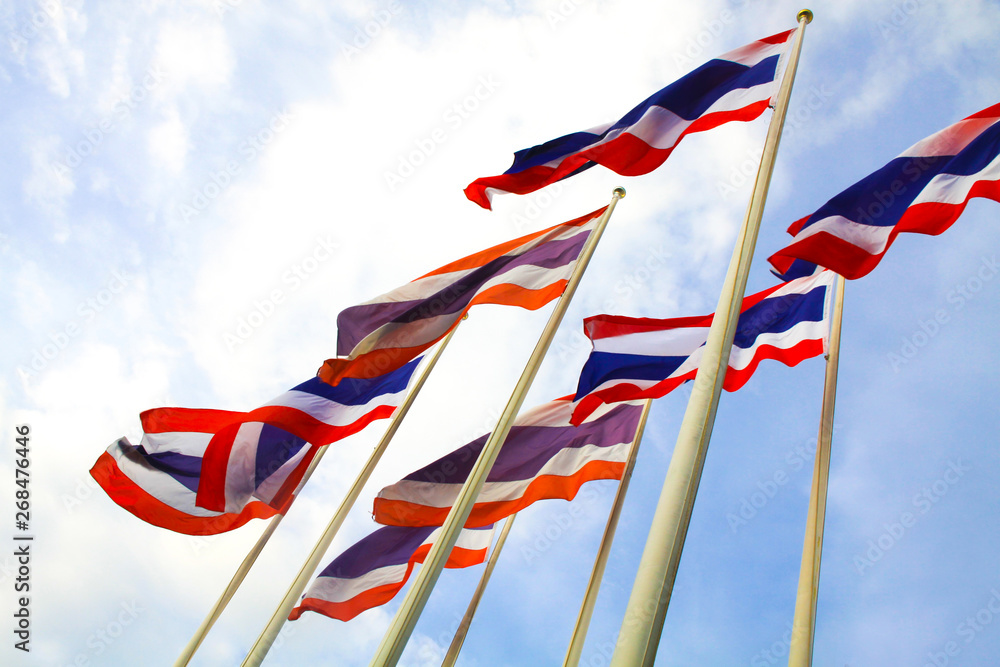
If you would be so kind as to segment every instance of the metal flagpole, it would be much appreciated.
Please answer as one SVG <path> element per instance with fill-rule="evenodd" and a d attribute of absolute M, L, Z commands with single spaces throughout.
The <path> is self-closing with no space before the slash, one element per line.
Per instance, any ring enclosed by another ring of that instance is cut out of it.
<path fill-rule="evenodd" d="M 382 438 L 375 448 L 322 535 L 314 547 L 271 618 L 242 664 L 244 667 L 260 665 L 288 617 L 291 610 L 299 599 L 350 510 L 353 506 L 380 459 L 402 422 L 441 354 L 457 330 L 456 326 L 442 341 L 422 371 L 413 388 L 394 414 Z"/>
<path fill-rule="evenodd" d="M 644 549 L 611 665 L 615 667 L 650 666 L 654 661 L 696 494 L 714 421 L 765 201 L 801 48 L 805 27 L 812 19 L 812 11 L 802 10 L 797 15 L 798 31 L 778 93 L 751 199 L 727 274 L 702 358 Z"/>
<path fill-rule="evenodd" d="M 838 275 L 831 326 L 829 349 L 827 360 L 823 400 L 814 470 L 793 623 L 788 667 L 810 667 L 812 662 L 817 602 L 826 506 L 839 359 L 845 279 Z"/>
<path fill-rule="evenodd" d="M 598 243 L 618 200 L 626 194 L 623 188 L 615 188 L 611 202 L 588 239 L 564 291 L 557 303 L 496 426 L 484 446 L 457 498 L 412 585 L 400 606 L 371 664 L 380 667 L 396 665 L 465 522 L 519 410 L 556 331 Z"/>
<path fill-rule="evenodd" d="M 651 405 L 653 399 L 647 399 L 643 407 L 624 472 L 613 503 L 585 595 L 576 623 L 569 647 L 563 663 L 563 667 L 576 667 L 579 663 L 601 583 L 632 474 Z"/>
<path fill-rule="evenodd" d="M 262 550 L 279 525 L 284 515 L 278 514 L 272 518 L 254 546 L 246 556 L 222 594 L 201 624 L 174 664 L 174 667 L 186 667 L 210 630 L 240 586 Z M 326 451 L 326 447 L 322 447 L 313 457 L 298 486 L 299 490 L 303 488 Z"/>
<path fill-rule="evenodd" d="M 469 630 L 473 618 L 500 554 L 517 513 L 513 513 L 507 517 L 497 542 L 493 549 L 479 583 L 465 614 L 456 631 L 442 664 L 442 667 L 454 667 Z"/>

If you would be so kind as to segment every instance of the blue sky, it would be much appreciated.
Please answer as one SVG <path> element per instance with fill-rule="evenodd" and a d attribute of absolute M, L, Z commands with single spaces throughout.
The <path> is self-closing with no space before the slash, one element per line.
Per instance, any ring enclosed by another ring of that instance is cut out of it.
<path fill-rule="evenodd" d="M 604 206 L 617 184 L 627 189 L 525 406 L 570 393 L 589 348 L 579 321 L 597 312 L 667 318 L 713 311 L 770 117 L 688 137 L 659 170 L 625 179 L 598 168 L 531 196 L 497 196 L 493 213 L 469 203 L 460 191 L 471 179 L 504 171 L 514 150 L 616 119 L 641 99 L 714 56 L 793 26 L 799 4 L 742 0 L 695 3 L 589 2 L 292 2 L 278 10 L 256 1 L 97 3 L 44 1 L 0 4 L 0 80 L 7 91 L 0 118 L 6 140 L 0 183 L 1 442 L 12 454 L 16 423 L 32 427 L 32 653 L 27 657 L 4 642 L 3 663 L 31 665 L 171 664 L 261 531 L 260 521 L 221 537 L 193 538 L 150 527 L 112 504 L 86 473 L 106 446 L 122 435 L 138 440 L 140 411 L 166 405 L 246 410 L 305 380 L 334 351 L 336 313 L 463 255 Z M 995 346 L 1000 301 L 998 204 L 975 199 L 955 226 L 938 238 L 904 235 L 872 274 L 848 285 L 816 647 L 822 665 L 987 664 L 1000 650 L 998 553 L 1000 549 Z M 815 3 L 747 291 L 774 284 L 763 259 L 786 242 L 785 227 L 920 139 L 997 101 L 996 32 L 1000 11 L 993 2 L 851 1 Z M 737 394 L 724 394 L 658 655 L 661 665 L 778 665 L 787 653 L 823 380 L 823 362 L 817 358 L 792 369 L 769 363 Z M 616 485 L 597 481 L 573 502 L 543 502 L 520 514 L 463 650 L 461 666 L 560 664 Z M 327 561 L 374 528 L 369 511 L 376 490 L 492 428 L 548 315 L 483 306 L 462 326 L 327 557 Z M 380 434 L 377 424 L 331 451 L 192 664 L 239 664 Z M 655 402 L 582 662 L 602 666 L 619 626 L 686 402 L 683 390 Z M 265 665 L 367 665 L 399 600 L 345 624 L 311 613 L 291 625 Z M 482 568 L 444 573 L 403 659 L 405 665 L 438 665 Z M 14 611 L 12 556 L 0 557 L 4 618 Z M 13 454 L 0 461 L 13 515 Z M 733 521 L 743 506 L 756 510 L 744 523 Z"/>

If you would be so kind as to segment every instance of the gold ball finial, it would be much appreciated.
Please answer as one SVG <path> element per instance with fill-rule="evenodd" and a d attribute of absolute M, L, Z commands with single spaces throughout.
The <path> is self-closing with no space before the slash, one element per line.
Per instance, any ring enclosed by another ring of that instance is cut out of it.
<path fill-rule="evenodd" d="M 617 198 L 622 199 L 626 196 L 626 191 L 623 187 L 619 186 L 613 190 L 613 195 L 619 197 Z"/>
<path fill-rule="evenodd" d="M 797 23 L 802 21 L 803 17 L 805 19 L 805 23 L 808 24 L 812 21 L 814 16 L 812 11 L 808 9 L 803 9 L 796 14 L 796 19 Z"/>

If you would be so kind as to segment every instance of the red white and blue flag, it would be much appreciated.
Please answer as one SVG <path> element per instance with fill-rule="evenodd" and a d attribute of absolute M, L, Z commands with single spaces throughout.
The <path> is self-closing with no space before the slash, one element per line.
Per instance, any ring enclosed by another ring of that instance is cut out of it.
<path fill-rule="evenodd" d="M 313 582 L 298 606 L 291 610 L 289 620 L 296 620 L 306 611 L 314 611 L 342 621 L 348 621 L 362 612 L 386 603 L 404 586 L 416 564 L 424 561 L 441 529 L 430 527 L 411 528 L 389 526 L 378 529 L 349 548 L 328 565 Z M 483 563 L 493 535 L 493 526 L 483 528 L 462 530 L 444 567 L 463 568 Z"/>
<path fill-rule="evenodd" d="M 684 382 L 695 378 L 714 315 L 666 319 L 635 318 L 601 315 L 585 319 L 584 328 L 594 347 L 580 376 L 572 422 L 577 425 L 601 405 L 620 401 L 662 397 Z M 829 333 L 827 296 L 836 277 L 830 270 L 782 284 L 744 298 L 723 386 L 728 391 L 736 391 L 748 381 L 762 360 L 773 359 L 790 366 L 824 353 Z"/>
<path fill-rule="evenodd" d="M 207 510 L 196 505 L 197 490 L 201 474 L 202 455 L 213 434 L 211 423 L 214 419 L 219 428 L 240 414 L 214 410 L 191 410 L 180 408 L 159 408 L 142 413 L 141 418 L 144 434 L 138 446 L 133 445 L 125 438 L 120 438 L 101 455 L 89 473 L 114 502 L 140 519 L 155 526 L 190 535 L 204 535 L 217 534 L 238 528 L 254 518 L 268 518 L 287 508 L 276 509 L 259 500 L 249 502 L 237 512 L 230 513 Z M 208 428 L 208 432 L 191 429 Z"/>
<path fill-rule="evenodd" d="M 962 213 L 971 198 L 980 197 L 1000 202 L 1000 103 L 970 116 L 919 142 L 885 165 L 831 199 L 813 214 L 795 222 L 788 230 L 794 237 L 792 243 L 768 258 L 780 275 L 791 277 L 810 271 L 811 263 L 831 269 L 849 279 L 865 276 L 878 264 L 899 233 L 908 232 L 937 235 L 949 228 Z"/>
<path fill-rule="evenodd" d="M 261 499 L 276 509 L 286 502 L 318 448 L 357 433 L 374 420 L 390 417 L 405 398 L 411 377 L 421 359 L 416 359 L 390 373 L 371 379 L 348 379 L 333 387 L 316 377 L 304 382 L 261 407 L 247 413 L 231 413 L 234 417 L 224 424 L 196 424 L 202 432 L 211 432 L 212 436 L 204 450 L 197 500 L 198 506 L 221 512 L 239 512 L 253 498 Z"/>
<path fill-rule="evenodd" d="M 499 453 L 466 523 L 466 528 L 490 525 L 542 499 L 573 499 L 582 485 L 591 480 L 621 478 L 642 410 L 641 404 L 623 404 L 600 407 L 582 426 L 572 426 L 569 421 L 574 406 L 568 396 L 541 405 L 518 417 Z M 381 490 L 374 502 L 374 518 L 379 523 L 404 526 L 441 526 L 488 438 L 487 434 Z"/>
<path fill-rule="evenodd" d="M 749 121 L 758 118 L 770 104 L 779 60 L 795 31 L 790 30 L 757 41 L 712 60 L 649 97 L 616 122 L 563 136 L 539 145 L 516 152 L 512 166 L 502 175 L 477 179 L 465 188 L 466 197 L 489 210 L 493 194 L 504 193 L 527 194 L 599 164 L 627 177 L 650 173 L 665 161 L 685 135 L 708 130 L 731 121 Z"/>
<path fill-rule="evenodd" d="M 318 376 L 329 384 L 336 384 L 343 378 L 369 378 L 394 370 L 431 346 L 450 332 L 469 309 L 476 304 L 512 305 L 532 310 L 540 308 L 562 294 L 576 264 L 576 260 L 606 207 L 574 220 L 512 240 L 448 264 L 399 288 L 365 303 L 345 309 L 338 315 L 338 358 L 326 360 Z"/>

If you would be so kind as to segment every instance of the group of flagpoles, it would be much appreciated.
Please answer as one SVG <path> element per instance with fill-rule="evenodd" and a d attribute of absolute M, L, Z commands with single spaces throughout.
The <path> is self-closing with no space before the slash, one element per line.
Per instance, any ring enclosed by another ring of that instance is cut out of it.
<path fill-rule="evenodd" d="M 610 204 L 596 225 L 579 257 L 565 289 L 554 309 L 496 426 L 488 439 L 446 518 L 444 523 L 412 585 L 400 606 L 371 663 L 377 667 L 396 666 L 420 615 L 482 488 L 488 474 L 511 428 L 521 405 L 594 252 L 618 200 L 625 196 L 624 188 L 615 188 Z"/>
<path fill-rule="evenodd" d="M 652 399 L 647 399 L 644 404 L 629 451 L 626 463 L 602 538 L 564 663 L 564 667 L 575 667 L 579 662 L 588 628 L 624 501 L 632 474 L 651 405 Z M 476 611 L 517 513 L 509 516 L 506 521 L 468 608 L 452 640 L 441 667 L 454 667 Z"/>
<path fill-rule="evenodd" d="M 507 517 L 496 544 L 493 549 L 479 582 L 467 609 L 457 629 L 443 661 L 441 667 L 454 667 L 469 630 L 477 608 L 490 579 L 517 514 L 513 513 Z"/>
<path fill-rule="evenodd" d="M 723 381 L 803 40 L 805 25 L 812 21 L 812 12 L 804 9 L 797 14 L 798 30 L 778 93 L 750 203 L 736 245 L 655 514 L 623 622 L 612 666 L 653 665 L 710 439 Z M 616 187 L 611 202 L 585 246 L 565 290 L 552 313 L 506 407 L 448 515 L 424 563 L 397 612 L 371 664 L 380 667 L 396 665 L 506 437 L 619 198 L 626 192 Z M 789 667 L 811 666 L 840 339 L 844 282 L 839 276 L 832 323 L 821 422 L 789 658 Z M 271 619 L 242 664 L 247 667 L 260 665 L 309 581 L 445 346 L 454 334 L 454 329 L 441 343 L 400 408 Z M 577 666 L 651 403 L 646 401 L 563 665 Z M 174 666 L 186 666 L 283 517 L 279 515 L 273 518 Z M 516 515 L 506 521 L 473 598 L 441 666 L 454 666 L 479 602 Z M 310 464 L 301 484 L 307 480 L 323 455 L 322 449 Z"/>
<path fill-rule="evenodd" d="M 603 576 L 630 481 L 634 468 L 649 412 L 651 407 L 652 399 L 647 399 L 644 404 L 624 471 L 606 525 L 581 607 L 562 667 L 576 667 L 579 663 Z"/>
<path fill-rule="evenodd" d="M 388 427 L 321 536 L 312 550 L 277 608 L 243 662 L 243 667 L 260 665 L 278 635 L 290 612 L 310 581 L 312 576 L 382 456 L 445 348 L 457 330 L 457 325 L 441 342 L 434 353 L 425 365 L 418 379 L 400 406 L 395 411 Z"/>
<path fill-rule="evenodd" d="M 220 597 L 188 643 L 175 663 L 173 667 L 186 667 L 210 630 L 240 586 L 259 555 L 281 522 L 284 514 L 278 514 L 272 518 L 252 549 L 248 553 Z M 300 491 L 309 479 L 327 449 L 323 447 L 315 454 L 297 487 Z"/>
<path fill-rule="evenodd" d="M 820 570 L 834 417 L 845 284 L 845 278 L 838 276 L 835 294 L 827 359 L 822 408 L 814 469 L 793 622 L 789 659 L 789 667 L 810 667 L 812 662 Z"/>
<path fill-rule="evenodd" d="M 703 468 L 747 279 L 804 35 L 805 27 L 812 19 L 812 11 L 802 10 L 797 15 L 798 31 L 778 93 L 751 199 L 729 268 L 675 447 L 640 563 L 611 665 L 615 667 L 649 666 L 653 664 Z"/>

